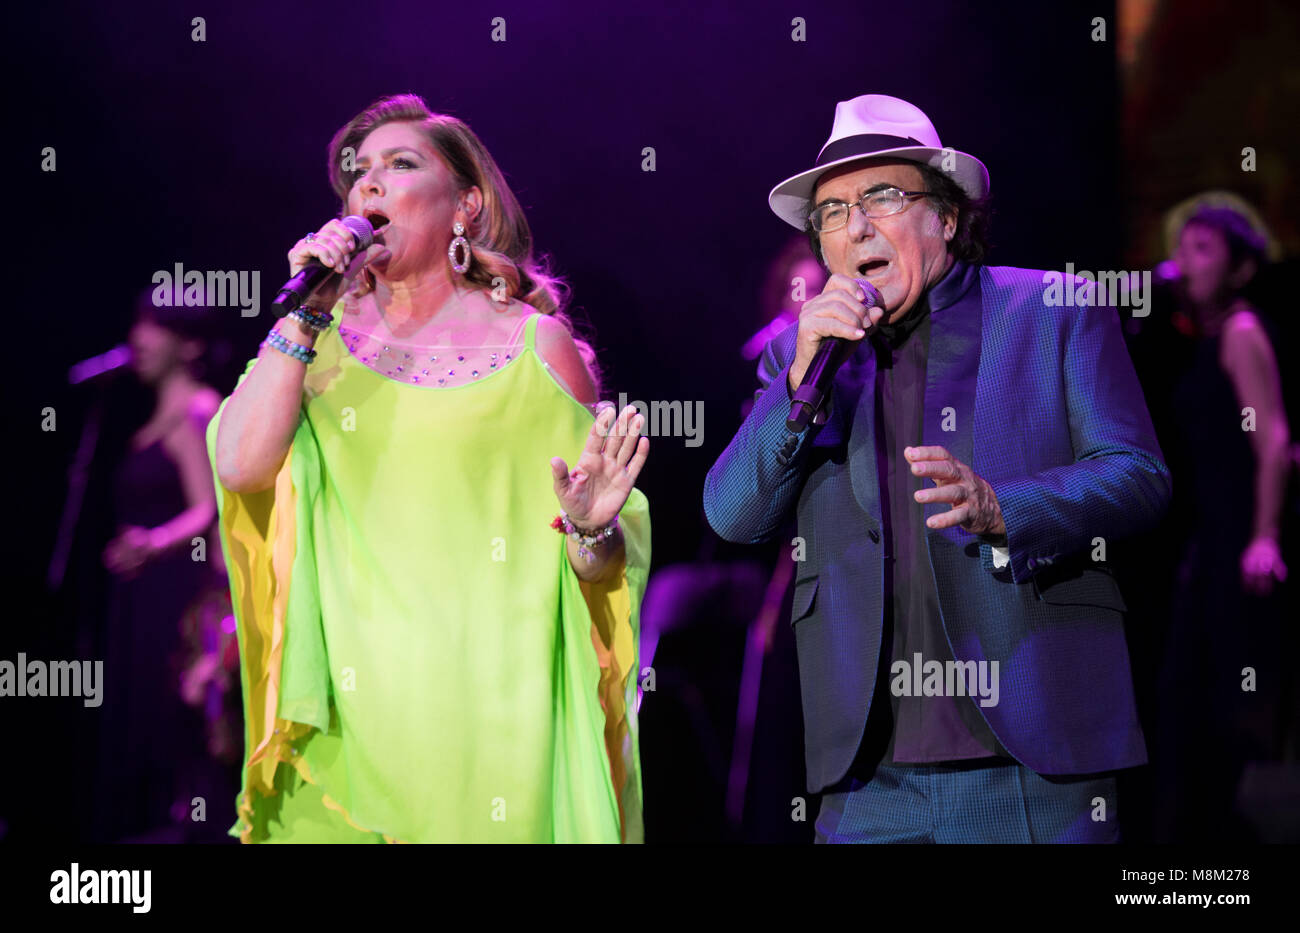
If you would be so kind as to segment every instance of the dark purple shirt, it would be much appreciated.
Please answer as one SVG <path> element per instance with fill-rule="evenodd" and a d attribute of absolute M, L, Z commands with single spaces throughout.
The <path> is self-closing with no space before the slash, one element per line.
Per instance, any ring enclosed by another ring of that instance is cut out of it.
<path fill-rule="evenodd" d="M 894 696 L 892 662 L 901 658 L 913 666 L 918 652 L 924 662 L 935 660 L 945 664 L 953 658 L 944 630 L 926 539 L 924 506 L 913 498 L 914 491 L 934 486 L 932 481 L 914 474 L 903 454 L 904 447 L 922 445 L 922 423 L 932 309 L 945 309 L 947 315 L 983 313 L 977 269 L 956 261 L 952 269 L 921 298 L 905 318 L 870 339 L 876 355 L 876 448 L 885 553 L 883 646 L 871 714 L 874 743 L 864 739 L 864 751 L 874 763 L 921 764 L 984 758 L 1009 758 L 975 706 L 979 696 Z"/>

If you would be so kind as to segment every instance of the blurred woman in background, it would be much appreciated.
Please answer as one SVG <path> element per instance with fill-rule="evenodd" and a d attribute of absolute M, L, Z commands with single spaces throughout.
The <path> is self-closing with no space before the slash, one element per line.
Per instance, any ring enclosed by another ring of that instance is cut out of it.
<path fill-rule="evenodd" d="M 129 337 L 132 374 L 153 396 L 149 418 L 132 435 L 112 480 L 112 503 L 117 532 L 103 549 L 103 563 L 112 575 L 105 640 L 105 688 L 100 735 L 98 835 L 101 841 L 148 838 L 179 839 L 201 837 L 208 823 L 190 818 L 195 797 L 222 807 L 235 789 L 229 773 L 211 759 L 204 712 L 215 713 L 231 685 L 200 659 L 211 652 L 194 646 L 214 641 L 205 630 L 229 615 L 227 580 L 215 532 L 215 493 L 203 435 L 220 402 L 220 394 L 203 380 L 211 313 L 203 308 L 155 307 L 147 292 L 138 302 Z M 182 695 L 186 661 L 201 666 L 203 687 L 190 672 L 189 700 Z"/>
<path fill-rule="evenodd" d="M 1161 438 L 1175 482 L 1173 512 L 1185 537 L 1174 583 L 1170 626 L 1159 690 L 1161 752 L 1153 758 L 1162 774 L 1160 836 L 1164 841 L 1245 841 L 1252 836 L 1235 808 L 1238 785 L 1247 761 L 1280 758 L 1286 721 L 1281 705 L 1286 681 L 1280 589 L 1289 575 L 1282 551 L 1282 518 L 1291 463 L 1289 422 L 1283 405 L 1278 363 L 1267 323 L 1247 298 L 1248 286 L 1266 261 L 1266 242 L 1240 211 L 1222 204 L 1203 204 L 1186 218 L 1177 235 L 1174 288 L 1178 304 L 1171 323 L 1186 345 L 1167 349 L 1183 362 L 1172 375 Z"/>

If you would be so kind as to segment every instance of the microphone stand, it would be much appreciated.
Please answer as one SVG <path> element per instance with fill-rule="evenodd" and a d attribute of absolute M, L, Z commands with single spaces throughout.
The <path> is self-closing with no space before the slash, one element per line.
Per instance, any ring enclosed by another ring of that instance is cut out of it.
<path fill-rule="evenodd" d="M 96 448 L 105 406 L 103 392 L 96 395 L 83 423 L 78 447 L 68 471 L 68 487 L 54 549 L 47 572 L 46 581 L 50 592 L 57 592 L 61 587 L 65 576 L 68 560 L 80 515 L 86 487 Z"/>

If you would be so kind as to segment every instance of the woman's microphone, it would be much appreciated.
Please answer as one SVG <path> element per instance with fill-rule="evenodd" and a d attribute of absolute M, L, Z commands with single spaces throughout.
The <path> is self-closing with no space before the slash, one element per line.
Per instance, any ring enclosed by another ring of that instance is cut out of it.
<path fill-rule="evenodd" d="M 299 308 L 306 299 L 327 280 L 338 273 L 321 263 L 319 259 L 314 257 L 282 287 L 271 305 L 274 315 L 281 317 Z M 356 248 L 349 257 L 370 247 L 374 240 L 374 229 L 366 218 L 356 215 L 348 215 L 340 221 L 354 236 Z"/>
<path fill-rule="evenodd" d="M 802 431 L 823 405 L 833 383 L 835 372 L 849 355 L 854 344 L 841 337 L 823 337 L 812 361 L 805 372 L 798 389 L 794 394 L 791 408 L 786 427 L 791 432 Z M 864 293 L 863 303 L 867 309 L 884 306 L 882 297 L 877 289 L 865 279 L 860 278 L 855 280 Z"/>

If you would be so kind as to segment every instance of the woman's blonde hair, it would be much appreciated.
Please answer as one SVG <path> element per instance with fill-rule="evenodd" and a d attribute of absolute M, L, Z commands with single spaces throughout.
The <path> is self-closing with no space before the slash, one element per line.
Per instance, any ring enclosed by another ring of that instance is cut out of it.
<path fill-rule="evenodd" d="M 534 258 L 531 232 L 524 213 L 492 156 L 469 126 L 454 116 L 432 112 L 422 98 L 414 93 L 381 97 L 336 132 L 328 147 L 330 182 L 345 211 L 356 172 L 344 170 L 346 150 L 351 165 L 363 140 L 379 126 L 394 122 L 410 122 L 423 133 L 448 168 L 459 192 L 476 186 L 482 191 L 482 209 L 468 225 L 465 235 L 471 245 L 473 260 L 463 279 L 491 291 L 503 280 L 511 296 L 561 321 L 572 336 L 600 394 L 600 374 L 593 349 L 577 332 L 565 310 L 571 290 L 563 279 L 550 273 L 547 257 Z"/>

